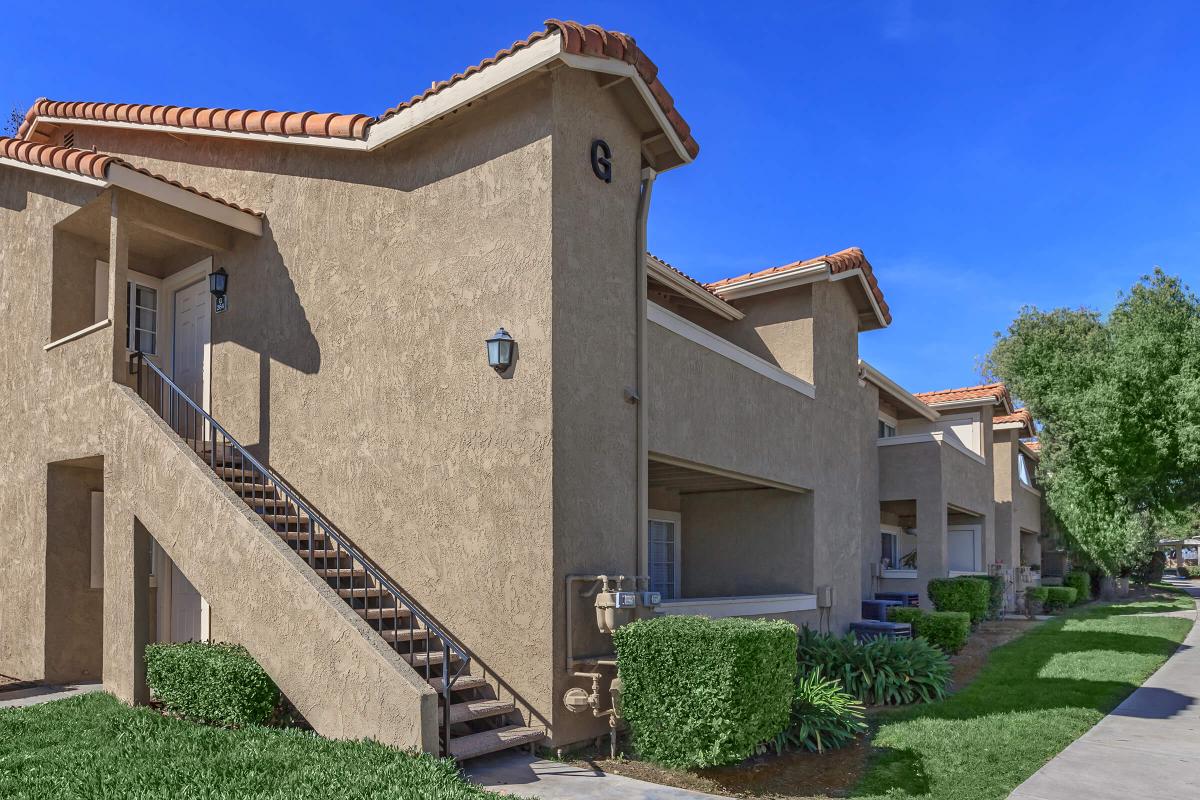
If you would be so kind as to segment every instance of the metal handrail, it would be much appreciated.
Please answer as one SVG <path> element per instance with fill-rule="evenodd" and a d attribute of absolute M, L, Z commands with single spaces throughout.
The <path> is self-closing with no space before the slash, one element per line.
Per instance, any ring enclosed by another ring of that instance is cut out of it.
<path fill-rule="evenodd" d="M 320 514 L 294 492 L 275 471 L 262 464 L 213 417 L 196 403 L 139 350 L 130 355 L 130 372 L 137 377 L 137 393 L 150 405 L 143 393 L 141 365 L 147 366 L 170 391 L 172 396 L 172 417 L 177 406 L 176 399 L 180 400 L 205 422 L 211 434 L 211 468 L 216 469 L 217 433 L 221 436 L 224 445 L 237 452 L 242 472 L 248 463 L 255 474 L 263 477 L 264 496 L 268 483 L 297 509 L 297 522 L 302 514 L 308 517 L 308 565 L 314 569 L 315 529 L 318 525 L 337 547 L 335 590 L 340 589 L 342 556 L 350 559 L 352 572 L 356 563 L 375 581 L 380 589 L 390 594 L 396 608 L 403 606 L 409 613 L 409 639 L 410 655 L 415 654 L 414 618 L 442 643 L 442 755 L 449 755 L 450 729 L 450 699 L 454 683 L 463 675 L 471 660 L 470 654 L 429 617 L 408 595 L 401 590 L 364 556 Z M 162 408 L 154 409 L 182 438 L 186 438 L 164 414 Z M 427 654 L 424 665 L 425 679 L 431 679 L 431 664 Z M 206 432 L 192 420 L 192 425 L 184 425 L 193 434 Z M 456 655 L 460 666 L 451 674 L 451 654 Z M 389 645 L 399 654 L 399 637 L 394 636 Z M 353 574 L 349 580 L 353 589 Z M 162 401 L 161 390 L 157 403 Z"/>

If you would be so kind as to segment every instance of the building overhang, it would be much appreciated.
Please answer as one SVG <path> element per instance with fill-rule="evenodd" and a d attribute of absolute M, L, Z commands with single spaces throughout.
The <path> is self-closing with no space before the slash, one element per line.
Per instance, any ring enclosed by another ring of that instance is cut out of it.
<path fill-rule="evenodd" d="M 940 416 L 937 411 L 921 401 L 894 381 L 864 360 L 859 358 L 859 370 L 860 378 L 874 385 L 892 404 L 905 409 L 928 421 L 936 421 Z"/>
<path fill-rule="evenodd" d="M 649 277 L 692 302 L 724 319 L 732 321 L 743 319 L 746 314 L 652 255 L 646 254 L 646 266 Z"/>

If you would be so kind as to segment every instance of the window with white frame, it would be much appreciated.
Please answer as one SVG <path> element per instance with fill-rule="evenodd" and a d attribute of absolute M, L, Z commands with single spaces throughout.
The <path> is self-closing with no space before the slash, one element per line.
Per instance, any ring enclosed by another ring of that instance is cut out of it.
<path fill-rule="evenodd" d="M 1033 485 L 1031 478 L 1031 470 L 1026 457 L 1024 453 L 1018 453 L 1018 470 L 1019 478 L 1022 484 L 1032 487 Z"/>
<path fill-rule="evenodd" d="M 881 531 L 881 559 L 885 569 L 896 569 L 900 568 L 899 550 L 899 535 L 893 532 L 885 531 Z"/>
<path fill-rule="evenodd" d="M 157 354 L 158 316 L 158 290 L 130 280 L 127 284 L 128 297 L 127 316 L 127 348 L 132 351 L 139 351 L 151 355 Z"/>
<path fill-rule="evenodd" d="M 650 584 L 650 590 L 661 594 L 663 600 L 677 599 L 680 595 L 680 552 L 681 548 L 680 527 L 680 515 L 672 512 L 660 512 L 651 510 L 648 524 L 648 561 Z"/>
<path fill-rule="evenodd" d="M 883 439 L 897 436 L 897 432 L 895 424 L 889 422 L 883 419 L 879 419 L 878 424 L 878 438 Z"/>

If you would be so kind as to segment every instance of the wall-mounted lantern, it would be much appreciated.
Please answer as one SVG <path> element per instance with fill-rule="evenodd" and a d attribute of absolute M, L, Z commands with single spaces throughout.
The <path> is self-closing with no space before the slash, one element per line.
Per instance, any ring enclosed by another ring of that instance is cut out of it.
<path fill-rule="evenodd" d="M 214 272 L 210 273 L 209 277 L 209 285 L 210 293 L 216 297 L 221 298 L 227 293 L 228 277 L 226 272 L 223 268 L 219 268 Z"/>
<path fill-rule="evenodd" d="M 501 326 L 493 336 L 486 340 L 489 365 L 498 372 L 504 372 L 512 365 L 515 342 L 514 338 Z"/>

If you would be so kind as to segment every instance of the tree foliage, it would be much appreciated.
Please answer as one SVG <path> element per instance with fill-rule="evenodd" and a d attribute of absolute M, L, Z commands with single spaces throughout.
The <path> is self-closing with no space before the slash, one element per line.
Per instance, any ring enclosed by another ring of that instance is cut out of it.
<path fill-rule="evenodd" d="M 14 106 L 10 111 L 2 129 L 0 129 L 0 135 L 14 138 L 24 120 L 24 113 L 18 108 Z"/>
<path fill-rule="evenodd" d="M 1200 504 L 1200 302 L 1180 280 L 1157 269 L 1120 296 L 1107 319 L 1094 310 L 1023 308 L 1006 333 L 999 334 L 984 366 L 991 375 L 1005 382 L 1043 425 L 1040 477 L 1048 507 L 1070 542 L 1111 575 L 1126 572 L 1140 564 L 1163 531 L 1180 528 L 1180 519 L 1193 519 Z"/>

